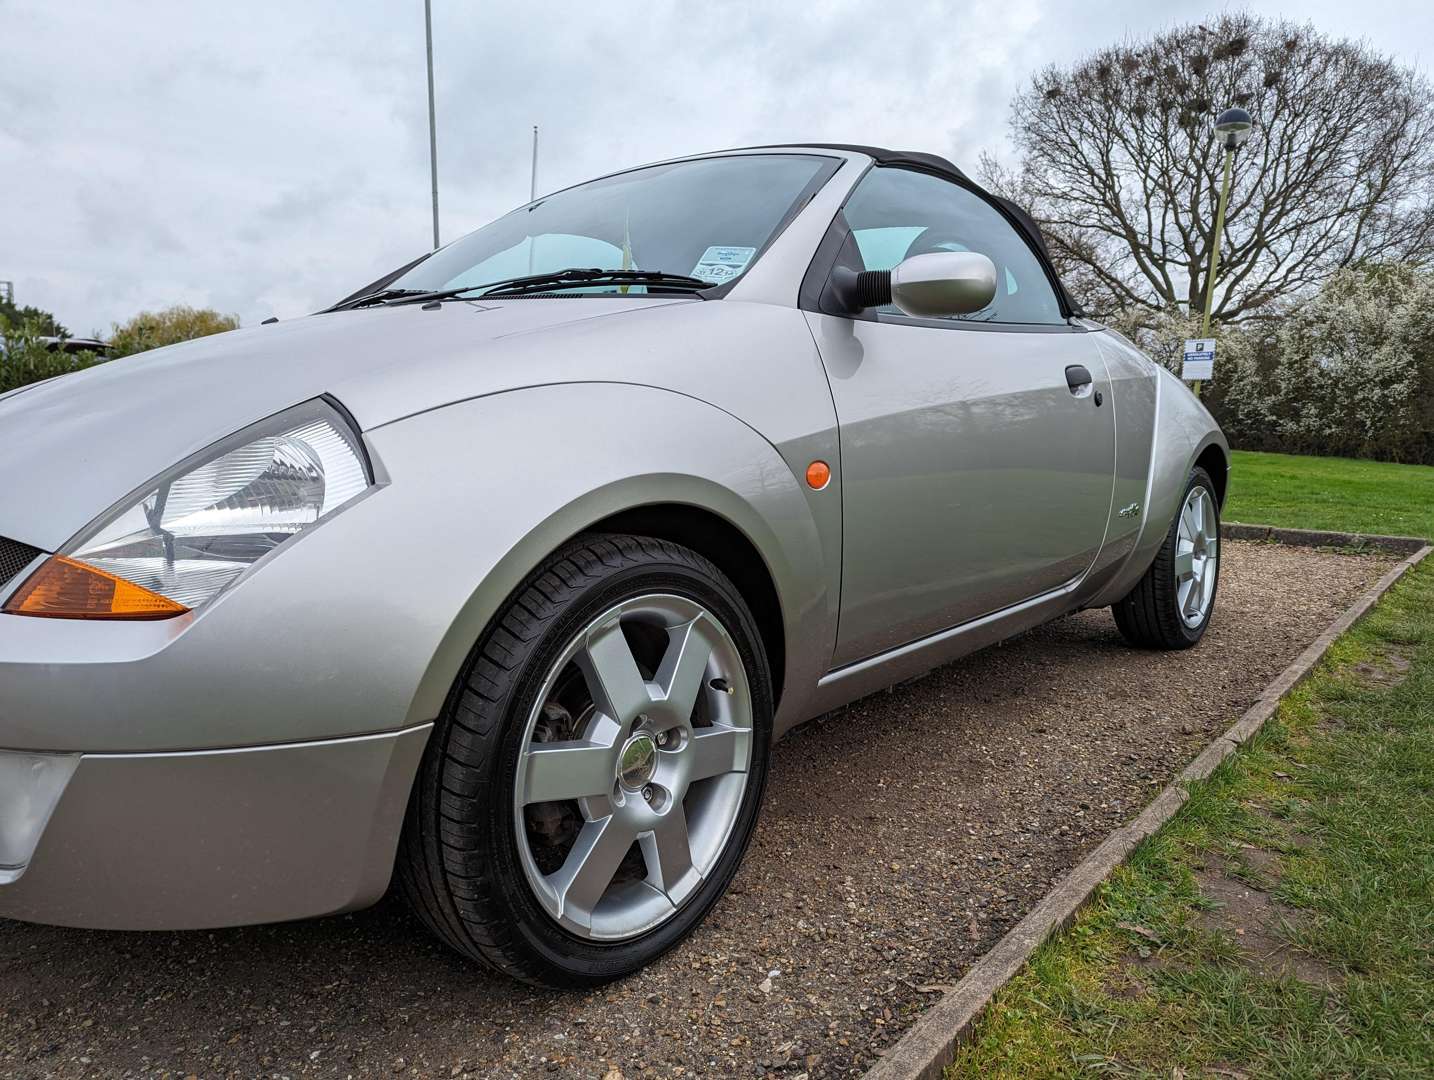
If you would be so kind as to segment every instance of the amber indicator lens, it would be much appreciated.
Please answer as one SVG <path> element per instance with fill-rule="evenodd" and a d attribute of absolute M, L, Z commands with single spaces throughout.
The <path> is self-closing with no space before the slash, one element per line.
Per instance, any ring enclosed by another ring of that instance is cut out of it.
<path fill-rule="evenodd" d="M 821 490 L 827 486 L 831 477 L 831 471 L 827 463 L 819 460 L 811 462 L 806 471 L 806 481 L 813 490 Z"/>
<path fill-rule="evenodd" d="M 55 556 L 42 565 L 6 603 L 4 611 L 13 614 L 60 618 L 101 619 L 158 619 L 176 616 L 190 610 L 185 606 L 118 577 L 62 556 Z"/>

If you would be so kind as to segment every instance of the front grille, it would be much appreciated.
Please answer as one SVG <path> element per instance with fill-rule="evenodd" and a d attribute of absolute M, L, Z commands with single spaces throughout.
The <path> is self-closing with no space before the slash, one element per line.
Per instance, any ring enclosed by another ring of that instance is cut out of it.
<path fill-rule="evenodd" d="M 37 556 L 41 554 L 41 550 L 4 537 L 0 537 L 0 587 L 4 586 L 23 570 Z"/>

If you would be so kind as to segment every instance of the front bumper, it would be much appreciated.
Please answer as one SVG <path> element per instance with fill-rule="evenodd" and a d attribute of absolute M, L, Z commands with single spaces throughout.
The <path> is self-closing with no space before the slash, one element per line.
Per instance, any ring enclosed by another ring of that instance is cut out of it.
<path fill-rule="evenodd" d="M 428 734 L 462 664 L 494 609 L 529 569 L 527 557 L 513 550 L 534 524 L 524 488 L 512 485 L 512 498 L 437 498 L 432 462 L 476 454 L 471 416 L 459 424 L 438 412 L 365 436 L 389 479 L 265 560 L 203 609 L 170 619 L 139 622 L 34 618 L 0 613 L 0 756 L 0 865 L 0 917 L 102 928 L 198 928 L 299 918 L 360 907 L 380 896 L 390 878 L 406 801 Z M 0 497 L 0 534 L 39 548 L 34 506 Z M 32 779 L 36 760 L 56 766 L 49 779 L 67 779 L 57 796 Z M 0 603 L 24 581 L 33 564 L 0 588 Z"/>
<path fill-rule="evenodd" d="M 492 563 L 483 540 L 497 528 L 467 527 L 462 579 L 448 560 L 415 556 L 413 523 L 432 502 L 422 484 L 394 484 L 371 491 L 293 541 L 204 608 L 172 619 L 125 622 L 33 618 L 0 613 L 0 821 L 0 918 L 107 929 L 193 929 L 294 919 L 359 908 L 380 898 L 391 877 L 407 799 L 434 718 L 477 632 L 451 630 Z M 398 463 L 404 476 L 421 477 L 428 460 L 423 439 L 402 438 L 402 424 L 375 442 L 375 460 Z M 0 534 L 33 544 L 35 535 L 14 501 L 0 499 Z M 33 564 L 0 588 L 0 603 L 24 581 Z"/>
<path fill-rule="evenodd" d="M 0 882 L 0 917 L 102 929 L 194 929 L 295 919 L 360 908 L 377 900 L 387 887 L 409 792 L 431 725 L 423 725 L 392 733 L 260 747 L 189 752 L 44 755 L 0 750 Z"/>
<path fill-rule="evenodd" d="M 389 881 L 407 799 L 431 724 L 405 719 L 423 661 L 401 646 L 374 650 L 371 626 L 344 608 L 348 596 L 312 569 L 330 553 L 307 541 L 204 612 L 161 621 L 106 623 L 0 615 L 0 917 L 103 929 L 193 929 L 303 918 L 362 907 L 381 896 Z M 304 602 L 305 592 L 284 578 L 308 566 L 307 585 L 338 597 L 326 606 Z M 330 525 L 335 536 L 359 517 L 341 513 Z M 32 566 L 0 590 L 0 600 L 21 583 Z"/>

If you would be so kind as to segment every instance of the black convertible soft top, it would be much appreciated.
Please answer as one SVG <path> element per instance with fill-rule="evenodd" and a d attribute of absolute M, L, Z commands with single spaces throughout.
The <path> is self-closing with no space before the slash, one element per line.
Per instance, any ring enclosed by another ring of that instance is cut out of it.
<path fill-rule="evenodd" d="M 1072 317 L 1084 314 L 1064 286 L 1052 263 L 1047 245 L 1038 224 L 1022 207 L 983 188 L 950 161 L 938 155 L 917 151 L 905 151 L 858 144 L 830 143 L 800 143 L 752 147 L 744 149 L 795 149 L 803 147 L 861 153 L 870 157 L 878 164 L 908 167 L 946 178 L 967 188 L 985 198 L 998 208 L 1026 238 L 1038 255 L 1066 313 Z"/>

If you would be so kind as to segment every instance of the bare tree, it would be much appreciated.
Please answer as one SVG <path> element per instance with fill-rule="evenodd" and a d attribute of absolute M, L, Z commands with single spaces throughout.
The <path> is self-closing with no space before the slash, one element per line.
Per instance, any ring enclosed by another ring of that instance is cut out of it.
<path fill-rule="evenodd" d="M 1069 286 L 1095 314 L 1130 308 L 1202 310 L 1223 153 L 1210 127 L 1218 109 L 1236 104 L 1252 112 L 1257 131 L 1236 157 L 1213 317 L 1232 321 L 1257 315 L 1274 301 L 1309 290 L 1340 266 L 1363 261 L 1426 261 L 1434 251 L 1434 106 L 1428 81 L 1359 43 L 1332 40 L 1310 27 L 1235 13 L 1101 51 L 1069 69 L 1046 68 L 1013 101 L 1012 131 L 1021 160 L 1013 171 L 985 158 L 985 178 L 995 189 L 1023 203 L 1041 223 Z"/>

